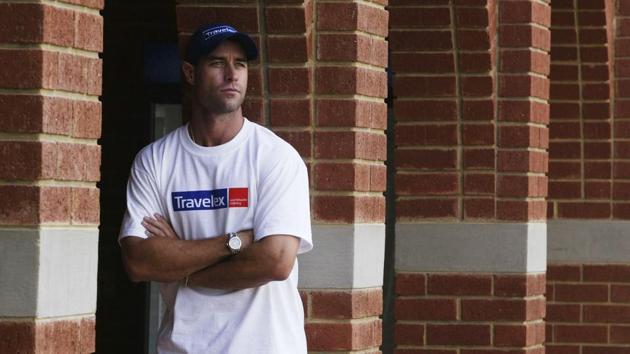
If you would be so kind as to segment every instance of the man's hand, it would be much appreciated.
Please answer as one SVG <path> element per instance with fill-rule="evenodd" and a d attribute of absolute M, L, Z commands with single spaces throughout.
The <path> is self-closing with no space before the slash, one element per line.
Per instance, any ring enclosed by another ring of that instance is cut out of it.
<path fill-rule="evenodd" d="M 164 237 L 172 239 L 179 239 L 179 236 L 175 232 L 168 221 L 161 215 L 156 213 L 153 217 L 147 217 L 143 218 L 142 225 L 146 228 L 145 234 L 149 237 Z"/>

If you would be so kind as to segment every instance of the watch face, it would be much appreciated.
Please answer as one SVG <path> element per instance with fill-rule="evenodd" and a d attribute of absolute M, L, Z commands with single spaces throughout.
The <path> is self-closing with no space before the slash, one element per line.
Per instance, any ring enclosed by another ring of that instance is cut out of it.
<path fill-rule="evenodd" d="M 241 241 L 240 238 L 236 237 L 233 237 L 229 239 L 229 247 L 236 250 L 240 249 L 241 245 Z"/>

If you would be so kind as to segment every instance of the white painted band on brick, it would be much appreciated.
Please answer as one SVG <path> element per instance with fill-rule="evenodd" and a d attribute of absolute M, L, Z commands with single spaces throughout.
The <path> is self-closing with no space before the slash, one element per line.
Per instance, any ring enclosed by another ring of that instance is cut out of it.
<path fill-rule="evenodd" d="M 96 300 L 98 257 L 98 230 L 94 228 L 45 228 L 41 229 L 0 229 L 0 316 L 56 317 L 95 313 L 96 308 Z"/>
<path fill-rule="evenodd" d="M 490 272 L 497 273 L 508 272 L 544 272 L 546 268 L 546 223 L 518 223 L 484 224 L 462 223 L 440 224 L 405 224 L 396 224 L 395 255 L 397 271 L 424 272 Z"/>
<path fill-rule="evenodd" d="M 630 259 L 630 221 L 566 220 L 550 220 L 548 224 L 548 250 L 550 263 L 628 263 Z"/>
<path fill-rule="evenodd" d="M 37 307 L 37 277 L 39 265 L 39 243 L 38 230 L 5 230 L 0 230 L 0 317 L 19 316 L 33 316 L 34 312 Z"/>
<path fill-rule="evenodd" d="M 318 288 L 351 289 L 375 287 L 380 287 L 383 283 L 383 277 L 385 246 L 385 224 L 363 224 L 333 225 L 315 224 L 312 226 L 314 247 L 312 251 L 299 256 L 299 288 Z"/>

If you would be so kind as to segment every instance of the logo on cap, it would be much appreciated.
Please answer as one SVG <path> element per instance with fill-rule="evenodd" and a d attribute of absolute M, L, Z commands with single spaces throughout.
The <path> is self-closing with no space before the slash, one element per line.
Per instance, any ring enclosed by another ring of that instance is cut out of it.
<path fill-rule="evenodd" d="M 207 40 L 212 37 L 219 34 L 227 32 L 232 33 L 236 33 L 237 31 L 233 28 L 229 26 L 221 26 L 219 27 L 214 27 L 206 30 L 202 32 L 203 38 L 205 40 Z"/>

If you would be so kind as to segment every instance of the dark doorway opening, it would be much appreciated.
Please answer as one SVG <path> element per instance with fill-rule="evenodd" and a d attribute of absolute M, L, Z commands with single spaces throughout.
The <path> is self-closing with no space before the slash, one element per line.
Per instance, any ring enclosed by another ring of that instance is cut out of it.
<path fill-rule="evenodd" d="M 96 322 L 96 353 L 150 353 L 148 344 L 149 332 L 148 319 L 150 314 L 148 300 L 149 287 L 146 283 L 135 284 L 130 281 L 123 270 L 117 238 L 125 206 L 125 190 L 130 166 L 136 153 L 152 140 L 155 103 L 179 103 L 180 91 L 170 60 L 176 55 L 177 31 L 174 0 L 133 1 L 117 0 L 108 0 L 102 13 L 104 18 L 103 85 L 102 103 L 103 111 L 102 137 L 99 142 L 102 148 L 101 181 L 99 185 L 101 193 L 100 207 L 101 211 L 99 245 L 98 288 Z M 163 68 L 155 62 L 165 62 Z"/>

